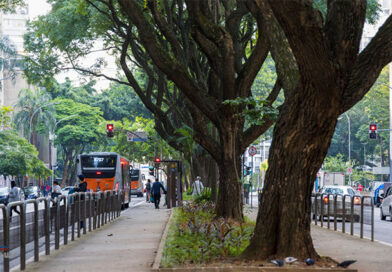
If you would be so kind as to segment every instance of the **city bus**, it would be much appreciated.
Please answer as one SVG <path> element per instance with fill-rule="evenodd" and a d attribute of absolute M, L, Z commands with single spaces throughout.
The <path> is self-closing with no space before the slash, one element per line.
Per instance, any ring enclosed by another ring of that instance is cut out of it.
<path fill-rule="evenodd" d="M 125 158 L 114 152 L 94 152 L 92 153 L 79 155 L 77 162 L 77 169 L 78 175 L 83 174 L 87 183 L 87 190 L 95 192 L 111 190 L 116 190 L 114 191 L 123 190 L 125 193 L 123 207 L 127 208 L 129 206 L 130 198 L 130 179 L 128 174 L 130 166 L 129 161 Z"/>
<path fill-rule="evenodd" d="M 131 185 L 131 194 L 133 195 L 137 195 L 137 197 L 143 197 L 143 186 L 142 177 L 140 169 L 132 168 L 134 169 L 130 169 L 129 173 Z"/>

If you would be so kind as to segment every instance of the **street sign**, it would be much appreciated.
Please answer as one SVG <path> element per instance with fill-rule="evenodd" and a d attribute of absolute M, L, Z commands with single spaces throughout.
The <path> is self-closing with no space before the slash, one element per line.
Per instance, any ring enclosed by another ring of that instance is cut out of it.
<path fill-rule="evenodd" d="M 132 141 L 136 142 L 147 141 L 147 136 L 146 132 L 142 131 L 138 131 L 134 132 L 127 131 L 127 141 Z"/>
<path fill-rule="evenodd" d="M 348 169 L 347 167 L 347 172 L 348 174 L 352 174 L 352 168 L 350 166 Z"/>
<path fill-rule="evenodd" d="M 248 152 L 250 156 L 253 156 L 257 154 L 257 149 L 255 147 L 251 146 L 250 148 L 249 146 Z"/>
<path fill-rule="evenodd" d="M 373 167 L 372 171 L 373 169 L 373 174 L 389 174 L 390 172 L 390 168 L 388 167 Z"/>

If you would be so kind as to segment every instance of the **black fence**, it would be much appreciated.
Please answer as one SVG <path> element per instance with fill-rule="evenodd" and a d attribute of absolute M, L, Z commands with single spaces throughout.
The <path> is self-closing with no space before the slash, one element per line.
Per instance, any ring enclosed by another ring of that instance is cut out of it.
<path fill-rule="evenodd" d="M 360 238 L 363 238 L 364 228 L 366 227 L 370 228 L 370 236 L 371 241 L 374 241 L 374 205 L 371 196 L 357 196 L 334 194 L 313 194 L 311 200 L 312 204 L 311 209 L 311 215 L 315 225 L 320 224 L 321 227 L 326 227 L 331 230 L 332 226 L 335 231 L 339 230 L 344 233 L 348 232 L 352 235 L 354 235 L 354 230 L 359 231 Z M 359 229 L 354 226 L 359 225 Z"/>
<path fill-rule="evenodd" d="M 10 251 L 15 252 L 15 249 L 20 248 L 19 255 L 20 270 L 24 270 L 26 266 L 26 245 L 32 242 L 34 253 L 34 262 L 39 261 L 40 241 L 44 240 L 45 250 L 46 255 L 50 255 L 51 236 L 54 236 L 54 246 L 55 250 L 59 249 L 61 240 L 64 245 L 68 243 L 68 239 L 74 240 L 75 236 L 80 237 L 82 232 L 84 234 L 102 226 L 119 216 L 123 200 L 123 192 L 107 191 L 96 193 L 78 193 L 53 199 L 49 198 L 41 198 L 9 203 L 7 206 L 0 204 L 0 209 L 2 210 L 3 224 L 0 224 L 0 249 L 3 253 L 3 271 L 8 272 L 10 269 Z M 10 217 L 12 207 L 19 207 L 20 215 L 15 217 Z M 26 213 L 26 209 L 28 205 L 34 205 L 34 211 Z M 44 209 L 39 209 L 39 204 L 44 202 Z"/>

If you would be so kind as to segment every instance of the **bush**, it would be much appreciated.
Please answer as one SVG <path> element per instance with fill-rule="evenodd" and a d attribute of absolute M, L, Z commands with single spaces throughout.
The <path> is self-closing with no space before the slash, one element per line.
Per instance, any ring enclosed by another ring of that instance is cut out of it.
<path fill-rule="evenodd" d="M 196 195 L 194 200 L 195 200 L 196 203 L 207 202 L 212 200 L 212 193 L 211 188 L 205 187 L 202 191 L 200 195 Z"/>
<path fill-rule="evenodd" d="M 224 257 L 232 257 L 237 256 L 247 247 L 254 228 L 254 223 L 245 222 L 241 223 L 221 218 L 215 218 L 214 209 L 214 205 L 212 202 L 204 201 L 200 203 L 192 202 L 181 208 L 175 208 L 168 235 L 163 253 L 162 264 L 165 267 L 177 266 L 187 264 L 196 264 L 209 262 Z"/>

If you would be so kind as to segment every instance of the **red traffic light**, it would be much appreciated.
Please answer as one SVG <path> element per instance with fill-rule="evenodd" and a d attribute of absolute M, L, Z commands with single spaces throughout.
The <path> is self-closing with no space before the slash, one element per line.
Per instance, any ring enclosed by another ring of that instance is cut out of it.
<path fill-rule="evenodd" d="M 377 130 L 377 125 L 375 124 L 370 124 L 370 129 L 373 133 L 374 132 Z"/>
<path fill-rule="evenodd" d="M 114 128 L 113 124 L 107 124 L 107 137 L 111 138 L 114 137 Z"/>
<path fill-rule="evenodd" d="M 162 160 L 158 157 L 155 158 L 155 163 L 160 163 L 161 161 Z"/>

